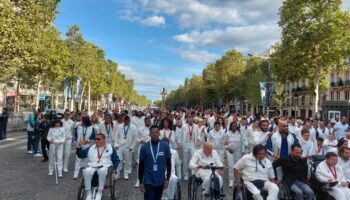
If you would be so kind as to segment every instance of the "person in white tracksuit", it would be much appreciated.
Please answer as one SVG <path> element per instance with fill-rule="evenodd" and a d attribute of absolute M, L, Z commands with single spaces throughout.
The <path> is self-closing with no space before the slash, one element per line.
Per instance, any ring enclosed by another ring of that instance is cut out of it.
<path fill-rule="evenodd" d="M 199 119 L 199 125 L 200 123 L 199 128 L 200 126 L 199 130 L 199 134 L 196 138 L 196 150 L 201 149 L 203 148 L 203 144 L 204 144 L 207 138 L 208 132 L 207 134 L 206 120 L 202 119 Z"/>
<path fill-rule="evenodd" d="M 62 121 L 63 127 L 65 133 L 64 152 L 64 162 L 63 171 L 67 173 L 68 171 L 68 166 L 70 158 L 72 145 L 72 139 L 73 135 L 72 135 L 74 127 L 74 123 L 70 118 L 71 114 L 69 111 L 65 111 L 64 116 L 64 118 L 60 121 Z"/>
<path fill-rule="evenodd" d="M 150 117 L 146 117 L 144 121 L 144 125 L 143 126 L 139 128 L 137 137 L 136 138 L 137 143 L 139 144 L 138 153 L 137 155 L 139 155 L 140 151 L 141 148 L 143 144 L 144 144 L 150 140 L 150 128 L 152 124 L 151 119 Z M 140 185 L 140 183 L 138 179 L 134 187 L 138 188 Z M 139 157 L 137 157 L 137 160 L 139 160 Z"/>
<path fill-rule="evenodd" d="M 193 119 L 192 117 L 188 117 L 187 122 L 182 128 L 182 134 L 183 154 L 183 162 L 184 176 L 184 180 L 188 180 L 188 170 L 189 170 L 188 166 L 189 162 L 195 151 L 195 139 L 196 137 L 199 133 L 199 127 L 195 124 L 193 123 Z M 192 175 L 194 171 L 192 169 Z"/>
<path fill-rule="evenodd" d="M 238 130 L 237 123 L 235 122 L 231 122 L 228 132 L 224 135 L 224 144 L 226 152 L 227 162 L 227 166 L 229 170 L 229 187 L 233 186 L 234 179 L 233 174 L 233 167 L 235 163 L 239 160 L 242 155 L 243 142 L 243 138 L 239 131 Z"/>
<path fill-rule="evenodd" d="M 136 138 L 138 134 L 138 132 L 137 127 L 130 123 L 130 117 L 125 115 L 124 120 L 124 124 L 119 125 L 117 129 L 116 133 L 113 138 L 114 143 L 115 147 L 117 150 L 118 156 L 122 163 L 125 162 L 125 164 L 123 168 L 124 170 L 124 179 L 127 180 L 129 179 L 129 175 L 132 171 L 132 152 L 134 149 L 135 145 L 137 141 Z M 119 175 L 122 168 L 120 165 L 118 169 L 118 173 Z"/>
<path fill-rule="evenodd" d="M 169 139 L 169 144 L 171 149 L 176 149 L 177 145 L 177 144 L 175 140 L 175 134 L 173 130 L 173 124 L 171 119 L 167 117 L 162 120 L 161 119 L 160 126 L 160 139 L 167 138 Z"/>
<path fill-rule="evenodd" d="M 348 187 L 348 183 L 346 182 L 346 178 L 343 171 L 341 166 L 338 163 L 338 157 L 336 153 L 334 152 L 328 152 L 326 155 L 326 160 L 323 161 L 317 166 L 315 175 L 318 180 L 322 183 L 327 183 L 327 185 L 330 183 L 334 182 L 338 182 L 336 186 L 333 187 L 329 190 L 327 190 L 328 193 L 337 200 L 350 200 L 350 190 Z"/>
<path fill-rule="evenodd" d="M 95 113 L 90 116 L 90 117 L 93 128 L 95 129 L 97 133 L 100 132 L 100 128 L 101 124 L 99 119 L 96 113 Z"/>
<path fill-rule="evenodd" d="M 111 144 L 113 147 L 113 135 L 115 135 L 115 132 L 117 128 L 112 120 L 112 116 L 109 114 L 105 114 L 104 118 L 104 122 L 100 124 L 99 125 L 99 131 L 97 132 L 100 132 L 104 134 L 106 138 L 106 143 Z"/>
<path fill-rule="evenodd" d="M 212 144 L 213 145 L 213 149 L 217 152 L 220 158 L 221 162 L 223 162 L 224 158 L 225 151 L 224 144 L 224 134 L 225 134 L 221 128 L 220 124 L 219 122 L 215 122 L 214 125 L 214 129 L 211 130 L 208 135 L 208 142 Z"/>
<path fill-rule="evenodd" d="M 108 174 L 108 168 L 112 166 L 112 179 L 115 179 L 117 174 L 117 169 L 120 161 L 115 150 L 112 145 L 106 143 L 105 139 L 105 135 L 102 133 L 96 133 L 95 144 L 90 147 L 83 149 L 80 143 L 78 143 L 77 148 L 77 156 L 83 159 L 86 158 L 88 162 L 87 167 L 83 170 L 84 177 L 85 189 L 87 193 L 86 200 L 92 200 L 91 182 L 94 174 L 96 171 L 98 175 L 98 190 L 94 199 L 95 200 L 101 200 L 102 196 L 102 191 L 105 185 L 105 181 Z"/>
<path fill-rule="evenodd" d="M 234 166 L 234 174 L 236 180 L 240 180 L 240 173 L 243 174 L 242 178 L 244 183 L 247 188 L 253 195 L 254 200 L 263 200 L 263 197 L 261 195 L 261 190 L 268 191 L 268 196 L 266 200 L 277 200 L 278 198 L 279 189 L 275 182 L 275 176 L 273 168 L 271 161 L 266 158 L 267 150 L 263 145 L 256 145 L 253 149 L 253 153 L 245 155 L 240 159 L 238 161 Z"/>
<path fill-rule="evenodd" d="M 81 125 L 77 128 L 77 143 L 78 143 L 82 144 L 82 148 L 84 149 L 89 147 L 93 144 L 97 130 L 94 129 L 90 120 L 89 116 L 83 116 L 82 119 Z M 73 175 L 73 179 L 77 179 L 79 175 L 79 173 L 82 163 L 82 159 L 76 157 L 74 174 Z"/>
<path fill-rule="evenodd" d="M 201 178 L 203 182 L 203 196 L 206 196 L 206 194 L 209 194 L 210 186 L 210 176 L 212 172 L 211 169 L 208 169 L 208 166 L 212 164 L 217 167 L 222 167 L 223 169 L 223 165 L 217 152 L 215 151 L 210 143 L 206 142 L 203 146 L 203 149 L 198 150 L 194 153 L 192 158 L 191 159 L 189 165 L 191 169 L 196 170 L 197 170 L 196 175 L 197 178 Z M 221 189 L 223 186 L 223 181 L 222 177 L 218 171 L 216 171 L 216 175 L 217 175 L 219 179 L 220 187 Z"/>
<path fill-rule="evenodd" d="M 63 158 L 63 151 L 65 139 L 65 133 L 63 128 L 62 127 L 62 122 L 59 120 L 55 120 L 53 123 L 53 127 L 49 129 L 48 136 L 47 134 L 47 139 L 50 143 L 49 160 L 49 175 L 53 175 L 53 173 L 55 162 L 55 158 L 57 162 L 57 169 L 58 175 L 61 179 L 62 178 Z"/>
<path fill-rule="evenodd" d="M 259 131 L 255 131 L 252 136 L 253 140 L 253 142 L 254 146 L 259 144 L 266 145 L 266 140 L 267 142 L 268 138 L 272 136 L 272 132 L 270 132 L 268 131 L 269 125 L 269 121 L 267 120 L 261 120 L 259 123 L 260 130 Z"/>
<path fill-rule="evenodd" d="M 169 185 L 167 189 L 163 192 L 163 196 L 166 196 L 168 200 L 170 200 L 174 199 L 175 190 L 177 185 L 178 180 L 181 180 L 181 165 L 177 151 L 173 149 L 170 149 L 171 153 L 171 176 L 169 180 Z M 167 138 L 163 138 L 162 140 L 167 143 L 169 144 L 169 139 Z"/>

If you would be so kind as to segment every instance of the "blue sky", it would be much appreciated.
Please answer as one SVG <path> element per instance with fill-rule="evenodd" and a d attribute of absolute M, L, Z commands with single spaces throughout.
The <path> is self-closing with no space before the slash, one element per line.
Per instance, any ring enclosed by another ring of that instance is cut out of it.
<path fill-rule="evenodd" d="M 60 5 L 56 25 L 61 32 L 65 33 L 70 25 L 75 24 L 80 27 L 85 39 L 94 43 L 104 50 L 108 59 L 112 59 L 119 64 L 119 70 L 125 73 L 127 77 L 135 80 L 135 86 L 137 91 L 152 100 L 160 99 L 159 91 L 164 87 L 169 91 L 184 83 L 185 77 L 190 77 L 194 74 L 200 74 L 207 63 L 215 60 L 228 50 L 236 49 L 245 54 L 249 53 L 256 54 L 266 50 L 279 39 L 279 29 L 277 25 L 278 17 L 278 9 L 281 5 L 281 0 L 63 0 Z M 344 7 L 350 6 L 350 0 L 344 0 Z"/>

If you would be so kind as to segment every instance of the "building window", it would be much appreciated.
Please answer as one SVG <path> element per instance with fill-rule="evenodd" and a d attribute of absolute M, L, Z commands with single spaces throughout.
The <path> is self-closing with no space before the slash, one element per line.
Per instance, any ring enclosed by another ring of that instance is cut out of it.
<path fill-rule="evenodd" d="M 337 92 L 336 95 L 336 100 L 340 100 L 340 92 Z"/>
<path fill-rule="evenodd" d="M 14 87 L 14 83 L 12 82 L 7 82 L 6 85 L 7 87 L 12 88 Z"/>
<path fill-rule="evenodd" d="M 350 93 L 349 91 L 346 91 L 345 94 L 345 100 L 349 100 L 350 99 L 350 95 L 349 97 Z"/>
<path fill-rule="evenodd" d="M 331 100 L 334 100 L 334 92 L 331 92 L 331 96 L 330 94 L 331 97 Z"/>

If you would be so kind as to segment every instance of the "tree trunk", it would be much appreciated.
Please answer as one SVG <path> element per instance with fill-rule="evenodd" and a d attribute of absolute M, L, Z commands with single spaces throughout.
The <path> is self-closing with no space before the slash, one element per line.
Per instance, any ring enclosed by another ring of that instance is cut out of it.
<path fill-rule="evenodd" d="M 315 83 L 315 91 L 314 89 L 315 94 L 314 107 L 314 118 L 318 118 L 318 109 L 319 93 L 319 80 L 318 76 L 316 76 Z"/>
<path fill-rule="evenodd" d="M 37 84 L 37 90 L 36 99 L 35 110 L 38 110 L 39 106 L 40 98 L 40 85 L 41 81 L 39 77 L 39 80 Z"/>
<path fill-rule="evenodd" d="M 79 109 L 81 112 L 82 109 L 83 99 L 85 88 L 85 83 L 84 81 L 82 92 L 80 98 L 80 102 Z"/>
<path fill-rule="evenodd" d="M 88 113 L 90 113 L 91 109 L 91 91 L 90 80 L 88 83 Z"/>
<path fill-rule="evenodd" d="M 72 96 L 70 104 L 70 111 L 73 111 L 74 109 L 74 83 L 72 80 Z"/>
<path fill-rule="evenodd" d="M 17 81 L 16 96 L 15 109 L 14 107 L 15 111 L 13 112 L 19 112 L 20 98 L 20 91 L 19 93 L 20 87 L 20 82 L 19 77 L 18 75 Z"/>

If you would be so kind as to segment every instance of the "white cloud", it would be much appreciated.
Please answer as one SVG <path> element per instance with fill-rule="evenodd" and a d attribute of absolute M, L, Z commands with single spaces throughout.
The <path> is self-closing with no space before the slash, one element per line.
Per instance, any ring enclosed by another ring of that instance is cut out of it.
<path fill-rule="evenodd" d="M 145 26 L 149 26 L 156 27 L 165 25 L 166 22 L 164 17 L 162 16 L 158 16 L 154 15 L 154 16 L 149 17 L 140 21 L 141 24 Z"/>
<path fill-rule="evenodd" d="M 174 36 L 175 40 L 184 44 L 194 46 L 211 47 L 215 47 L 227 49 L 233 49 L 231 48 L 240 49 L 249 49 L 256 52 L 266 49 L 280 38 L 278 25 L 272 24 L 269 25 L 255 25 L 235 27 L 228 27 L 224 29 L 216 29 L 205 31 L 193 31 L 186 33 Z"/>
<path fill-rule="evenodd" d="M 194 63 L 201 63 L 205 64 L 214 60 L 219 57 L 219 55 L 212 53 L 209 52 L 204 50 L 187 50 L 181 49 L 178 51 L 181 57 L 186 60 L 190 61 Z"/>
<path fill-rule="evenodd" d="M 146 95 L 148 99 L 153 100 L 159 99 L 161 98 L 158 91 L 160 91 L 163 87 L 167 89 L 168 90 L 174 89 L 183 82 L 181 81 L 183 80 L 170 80 L 165 77 L 163 78 L 158 77 L 160 76 L 154 75 L 150 75 L 141 73 L 136 70 L 132 67 L 128 65 L 123 65 L 123 64 L 118 66 L 118 69 L 125 74 L 128 79 L 133 79 L 135 84 L 135 88 L 138 92 L 138 93 L 142 95 Z"/>

